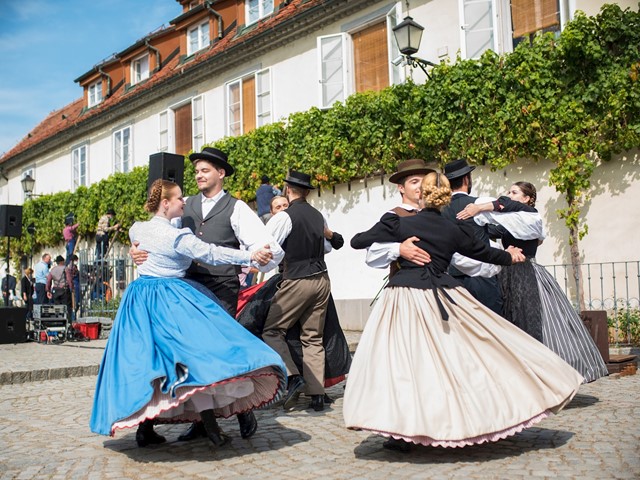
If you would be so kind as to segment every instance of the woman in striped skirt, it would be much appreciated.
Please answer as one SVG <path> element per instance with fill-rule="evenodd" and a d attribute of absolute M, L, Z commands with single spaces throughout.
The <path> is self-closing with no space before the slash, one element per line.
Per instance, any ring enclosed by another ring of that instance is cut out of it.
<path fill-rule="evenodd" d="M 476 223 L 483 224 L 489 223 L 503 225 L 502 245 L 506 248 L 511 245 L 521 248 L 528 261 L 503 268 L 499 275 L 504 301 L 503 313 L 505 318 L 541 342 L 557 354 L 578 371 L 588 383 L 608 374 L 607 368 L 596 346 L 570 302 L 552 275 L 542 266 L 534 262 L 538 246 L 544 238 L 541 217 L 535 208 L 536 188 L 528 182 L 517 182 L 510 187 L 507 196 L 490 203 L 470 204 L 458 216 L 459 220 L 475 216 Z M 520 225 L 518 230 L 527 229 L 541 232 L 537 239 L 523 240 L 514 236 L 509 229 L 509 214 L 513 211 L 531 212 L 528 225 Z"/>

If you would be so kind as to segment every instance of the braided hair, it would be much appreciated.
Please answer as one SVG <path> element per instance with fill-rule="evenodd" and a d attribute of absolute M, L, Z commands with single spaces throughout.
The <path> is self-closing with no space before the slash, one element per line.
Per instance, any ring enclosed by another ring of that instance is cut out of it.
<path fill-rule="evenodd" d="M 530 197 L 527 203 L 529 206 L 534 207 L 537 199 L 537 194 L 535 186 L 528 182 L 520 181 L 513 184 L 518 187 L 522 192 L 526 196 Z"/>
<path fill-rule="evenodd" d="M 421 184 L 422 196 L 425 207 L 440 209 L 448 205 L 451 200 L 451 190 L 449 180 L 442 174 L 435 172 L 431 172 L 424 177 Z"/>
<path fill-rule="evenodd" d="M 169 200 L 171 197 L 171 193 L 178 185 L 175 183 L 167 180 L 157 179 L 152 184 L 149 190 L 147 201 L 144 206 L 145 210 L 151 213 L 157 213 L 160 207 L 160 204 L 163 199 Z"/>

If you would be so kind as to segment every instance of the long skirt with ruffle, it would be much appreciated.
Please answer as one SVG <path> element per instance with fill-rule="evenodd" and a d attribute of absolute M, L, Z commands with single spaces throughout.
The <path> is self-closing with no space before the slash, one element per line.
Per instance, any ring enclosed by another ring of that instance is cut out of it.
<path fill-rule="evenodd" d="M 442 319 L 433 291 L 401 287 L 386 288 L 369 317 L 353 360 L 344 398 L 344 420 L 348 428 L 368 431 L 418 444 L 448 447 L 458 447 L 498 440 L 514 434 L 559 411 L 572 399 L 584 378 L 549 349 L 475 300 L 465 289 L 460 287 L 446 290 L 455 305 L 441 295 L 441 299 L 449 313 L 448 322 Z"/>
<path fill-rule="evenodd" d="M 200 418 L 189 399 L 196 393 L 211 395 L 216 416 L 227 417 L 278 401 L 286 388 L 286 369 L 279 355 L 241 326 L 217 304 L 185 282 L 176 278 L 141 277 L 129 285 L 121 301 L 99 370 L 90 425 L 92 432 L 111 436 L 118 429 L 134 427 L 146 419 L 155 419 L 156 423 L 190 422 Z"/>
<path fill-rule="evenodd" d="M 503 268 L 499 275 L 504 298 L 504 314 L 507 319 L 540 341 L 558 355 L 581 374 L 587 383 L 609 374 L 606 365 L 595 343 L 575 310 L 557 282 L 547 270 L 532 259 Z"/>

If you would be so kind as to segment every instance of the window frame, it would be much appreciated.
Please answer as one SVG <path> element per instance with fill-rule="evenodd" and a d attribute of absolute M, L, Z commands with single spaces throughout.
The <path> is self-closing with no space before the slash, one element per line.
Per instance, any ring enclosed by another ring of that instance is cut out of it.
<path fill-rule="evenodd" d="M 258 0 L 258 16 L 253 21 L 250 17 L 250 6 L 249 4 L 250 0 L 245 0 L 245 13 L 246 25 L 252 25 L 256 23 L 267 16 L 272 14 L 275 10 L 275 0 Z M 268 3 L 272 4 L 269 11 L 265 11 L 264 4 L 268 2 Z"/>
<path fill-rule="evenodd" d="M 191 56 L 204 49 L 210 46 L 211 43 L 210 26 L 209 20 L 207 20 L 187 30 L 187 56 Z M 194 51 L 192 48 L 191 35 L 193 32 L 197 32 L 197 47 Z M 203 35 L 206 31 L 206 43 L 204 40 Z"/>
<path fill-rule="evenodd" d="M 150 58 L 149 53 L 145 53 L 135 58 L 131 62 L 131 85 L 135 85 L 140 83 L 146 80 L 150 77 Z M 141 60 L 146 60 L 146 73 L 141 71 L 139 76 L 136 67 L 137 65 L 141 65 Z"/>
<path fill-rule="evenodd" d="M 244 95 L 243 82 L 249 78 L 253 78 L 255 82 L 255 88 L 253 101 L 255 106 L 255 129 L 273 122 L 273 90 L 271 68 L 267 68 L 256 70 L 236 78 L 225 83 L 225 103 L 226 107 L 225 124 L 225 134 L 228 136 L 238 136 L 248 132 L 244 132 Z M 239 116 L 237 121 L 231 122 L 232 117 L 231 106 L 237 104 L 239 108 Z M 231 89 L 235 84 L 238 88 L 238 101 L 231 103 Z M 261 110 L 261 103 L 258 98 L 268 96 L 268 110 Z M 266 78 L 268 82 L 268 90 L 260 90 L 260 78 Z"/>
<path fill-rule="evenodd" d="M 72 148 L 71 154 L 72 184 L 72 190 L 76 191 L 79 186 L 88 186 L 88 143 L 84 143 Z M 82 172 L 82 167 L 84 167 L 84 175 Z"/>
<path fill-rule="evenodd" d="M 133 130 L 132 125 L 128 125 L 114 130 L 112 134 L 112 165 L 114 173 L 127 173 L 131 171 L 133 167 Z M 120 148 L 120 152 L 117 151 L 116 139 L 119 133 L 121 135 Z M 125 146 L 124 140 L 125 136 L 125 131 L 128 131 L 128 141 Z M 124 150 L 126 146 L 126 157 L 127 155 L 126 166 L 124 158 L 125 154 Z"/>
<path fill-rule="evenodd" d="M 205 138 L 204 119 L 205 115 L 204 104 L 204 98 L 202 94 L 191 98 L 191 105 L 192 137 L 192 147 L 193 151 L 199 152 L 205 143 Z M 197 113 L 196 104 L 200 104 L 198 116 Z M 198 130 L 197 126 L 201 127 Z"/>
<path fill-rule="evenodd" d="M 87 104 L 89 108 L 90 108 L 99 104 L 103 101 L 102 78 L 90 84 L 87 88 Z"/>

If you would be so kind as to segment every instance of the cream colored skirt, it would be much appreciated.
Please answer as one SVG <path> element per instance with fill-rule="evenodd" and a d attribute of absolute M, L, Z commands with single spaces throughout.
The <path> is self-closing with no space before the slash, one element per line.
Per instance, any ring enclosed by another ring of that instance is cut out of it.
<path fill-rule="evenodd" d="M 386 288 L 369 317 L 353 360 L 344 395 L 344 418 L 347 428 L 367 430 L 385 436 L 425 445 L 456 447 L 498 440 L 517 433 L 563 408 L 574 396 L 583 380 L 582 376 L 548 348 L 478 302 L 462 287 L 446 290 L 456 306 L 438 294 L 450 315 L 448 321 L 442 320 L 433 291 L 400 287 Z"/>

